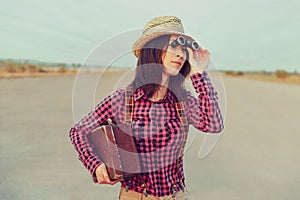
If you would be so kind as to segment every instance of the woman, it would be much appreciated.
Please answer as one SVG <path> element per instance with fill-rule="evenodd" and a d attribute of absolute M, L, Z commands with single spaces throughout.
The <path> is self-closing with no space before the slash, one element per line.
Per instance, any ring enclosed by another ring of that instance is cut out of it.
<path fill-rule="evenodd" d="M 138 59 L 134 81 L 126 88 L 133 90 L 134 104 L 132 123 L 132 130 L 135 137 L 136 146 L 142 160 L 143 171 L 141 176 L 134 177 L 129 181 L 121 181 L 120 199 L 126 200 L 133 199 L 186 199 L 183 166 L 183 155 L 182 151 L 187 130 L 178 114 L 177 102 L 183 102 L 184 113 L 187 119 L 187 125 L 191 124 L 200 131 L 213 133 L 220 132 L 223 128 L 223 119 L 218 104 L 218 98 L 206 71 L 210 58 L 210 53 L 199 46 L 192 37 L 185 35 L 180 19 L 173 16 L 161 16 L 153 19 L 145 25 L 142 37 L 137 40 L 133 46 L 133 52 Z M 92 151 L 87 141 L 87 135 L 94 129 L 102 124 L 109 118 L 113 119 L 115 123 L 124 123 L 124 107 L 125 89 L 119 89 L 98 104 L 96 108 L 70 129 L 70 138 L 79 155 L 80 160 L 92 175 L 94 182 L 101 184 L 114 184 L 118 182 L 109 180 L 105 164 L 99 160 Z M 198 95 L 197 98 L 184 88 L 184 80 L 189 76 Z"/>

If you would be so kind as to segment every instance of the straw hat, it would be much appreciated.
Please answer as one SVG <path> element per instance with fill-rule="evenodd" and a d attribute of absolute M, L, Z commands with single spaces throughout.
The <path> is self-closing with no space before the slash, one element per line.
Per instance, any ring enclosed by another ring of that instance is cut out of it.
<path fill-rule="evenodd" d="M 139 57 L 140 50 L 141 50 L 146 43 L 157 37 L 169 34 L 181 35 L 190 40 L 194 41 L 194 39 L 193 38 L 189 36 L 184 34 L 184 29 L 180 19 L 174 16 L 161 16 L 153 19 L 148 22 L 145 26 L 143 30 L 142 36 L 133 44 L 132 50 L 135 56 Z"/>

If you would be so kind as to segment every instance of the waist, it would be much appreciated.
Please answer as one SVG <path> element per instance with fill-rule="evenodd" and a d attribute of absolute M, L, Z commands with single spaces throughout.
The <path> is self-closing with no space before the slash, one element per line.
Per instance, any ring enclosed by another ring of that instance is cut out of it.
<path fill-rule="evenodd" d="M 162 196 L 160 197 L 148 194 L 147 197 L 144 193 L 133 191 L 135 190 L 131 190 L 125 191 L 127 190 L 123 187 L 121 187 L 119 197 L 120 200 L 138 199 L 149 200 L 163 200 L 172 199 L 172 196 L 174 195 L 170 195 Z M 185 200 L 187 199 L 186 195 L 183 190 L 181 190 L 175 193 L 175 198 L 178 200 Z"/>
<path fill-rule="evenodd" d="M 180 174 L 175 174 L 171 177 L 161 176 L 155 176 L 155 173 L 149 176 L 149 174 L 138 176 L 133 177 L 129 180 L 121 182 L 121 186 L 130 190 L 134 191 L 138 193 L 143 193 L 146 191 L 149 195 L 156 196 L 169 196 L 176 192 L 187 189 L 185 187 L 185 180 L 184 175 L 182 170 Z"/>

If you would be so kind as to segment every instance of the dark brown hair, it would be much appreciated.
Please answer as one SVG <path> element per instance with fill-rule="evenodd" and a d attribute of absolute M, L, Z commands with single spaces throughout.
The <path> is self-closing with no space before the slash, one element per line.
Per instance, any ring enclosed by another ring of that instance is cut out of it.
<path fill-rule="evenodd" d="M 160 86 L 162 80 L 163 66 L 163 56 L 167 49 L 171 35 L 166 35 L 158 37 L 152 40 L 146 44 L 144 46 L 140 51 L 140 55 L 138 59 L 136 68 L 135 77 L 133 81 L 128 87 L 134 90 L 138 88 L 143 89 L 147 95 L 148 98 L 153 96 L 158 90 Z M 175 76 L 170 76 L 168 88 L 173 92 L 176 97 L 178 101 L 185 99 L 186 91 L 184 87 L 184 81 L 190 72 L 191 67 L 188 61 L 188 52 L 186 51 L 187 55 L 186 60 L 178 74 Z"/>

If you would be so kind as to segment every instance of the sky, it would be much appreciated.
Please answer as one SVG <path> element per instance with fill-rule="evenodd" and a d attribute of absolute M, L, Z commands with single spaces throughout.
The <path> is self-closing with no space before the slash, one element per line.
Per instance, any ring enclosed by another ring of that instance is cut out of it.
<path fill-rule="evenodd" d="M 26 59 L 50 62 L 83 63 L 99 45 L 121 34 L 134 30 L 141 30 L 148 21 L 156 16 L 170 15 L 179 17 L 182 21 L 186 33 L 194 37 L 203 47 L 211 52 L 211 59 L 219 70 L 243 70 L 247 71 L 260 70 L 273 71 L 277 69 L 300 72 L 300 0 L 294 0 L 200 0 L 187 0 L 183 1 L 175 0 L 169 1 L 153 0 L 149 1 L 139 0 L 116 1 L 88 0 L 12 0 L 8 1 L 0 0 L 0 59 Z M 128 43 L 128 52 L 112 63 L 126 67 L 135 65 L 136 59 L 130 52 L 132 43 Z M 116 48 L 117 44 L 113 44 L 111 48 Z"/>

